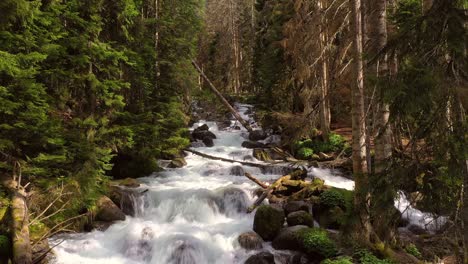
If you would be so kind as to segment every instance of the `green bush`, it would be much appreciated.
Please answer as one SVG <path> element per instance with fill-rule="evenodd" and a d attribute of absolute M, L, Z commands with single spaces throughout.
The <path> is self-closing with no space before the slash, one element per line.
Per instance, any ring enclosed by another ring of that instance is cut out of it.
<path fill-rule="evenodd" d="M 326 230 L 317 228 L 307 228 L 298 232 L 298 236 L 303 243 L 304 249 L 307 253 L 312 254 L 319 254 L 325 258 L 329 258 L 335 256 L 337 253 L 337 249 L 334 241 L 329 238 Z"/>
<path fill-rule="evenodd" d="M 389 260 L 385 259 L 380 259 L 367 250 L 363 249 L 359 250 L 357 250 L 354 255 L 355 258 L 358 259 L 361 264 L 393 264 L 393 262 Z"/>
<path fill-rule="evenodd" d="M 327 259 L 321 262 L 321 264 L 353 264 L 352 259 L 349 257 L 340 257 L 334 260 L 328 259 Z"/>
<path fill-rule="evenodd" d="M 297 155 L 298 158 L 303 159 L 305 160 L 310 158 L 314 153 L 313 149 L 305 147 L 303 147 L 298 150 Z"/>
<path fill-rule="evenodd" d="M 311 149 L 317 153 L 322 152 L 326 153 L 339 151 L 345 148 L 347 144 L 346 143 L 345 139 L 340 135 L 333 133 L 332 132 L 329 136 L 329 141 L 327 142 L 322 141 L 318 140 L 314 140 L 308 139 L 300 141 L 296 141 L 293 146 L 294 149 L 299 151 L 303 148 L 307 148 Z"/>
<path fill-rule="evenodd" d="M 342 208 L 346 208 L 346 203 L 345 198 L 342 192 L 335 188 L 334 188 L 327 190 L 320 194 L 320 201 L 322 205 L 326 206 L 331 208 L 337 206 Z"/>
<path fill-rule="evenodd" d="M 405 251 L 409 254 L 412 255 L 417 258 L 421 258 L 422 256 L 420 252 L 416 246 L 412 243 L 410 244 L 409 245 L 405 247 Z"/>

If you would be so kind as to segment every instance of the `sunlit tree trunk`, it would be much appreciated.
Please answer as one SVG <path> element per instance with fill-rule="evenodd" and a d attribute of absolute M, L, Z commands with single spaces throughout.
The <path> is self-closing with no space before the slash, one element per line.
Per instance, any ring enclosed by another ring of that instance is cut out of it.
<path fill-rule="evenodd" d="M 394 235 L 392 223 L 392 212 L 387 209 L 394 204 L 391 187 L 386 173 L 392 153 L 392 148 L 391 127 L 389 121 L 390 113 L 388 103 L 385 102 L 384 93 L 385 93 L 383 83 L 385 83 L 388 77 L 388 65 L 387 54 L 381 52 L 387 44 L 387 19 L 386 15 L 387 7 L 387 0 L 373 0 L 368 2 L 368 27 L 369 40 L 367 49 L 372 62 L 367 69 L 370 76 L 377 76 L 375 86 L 377 94 L 376 132 L 374 142 L 375 147 L 374 178 L 371 182 L 378 183 L 373 186 L 376 191 L 372 192 L 374 228 L 380 238 L 386 241 L 390 241 Z"/>
<path fill-rule="evenodd" d="M 377 81 L 377 91 L 379 95 L 378 99 L 379 107 L 378 106 L 379 111 L 377 117 L 377 131 L 375 141 L 375 170 L 376 174 L 382 173 L 386 168 L 388 161 L 392 154 L 391 135 L 389 120 L 390 113 L 389 110 L 389 105 L 384 100 L 384 87 L 381 85 L 388 76 L 388 67 L 386 54 L 379 54 L 383 50 L 387 43 L 386 5 L 386 0 L 374 0 L 369 2 L 369 24 L 368 28 L 369 32 L 369 54 L 374 59 L 373 62 L 368 69 L 371 75 L 375 75 L 382 81 Z M 374 58 L 378 55 L 377 59 Z"/>
<path fill-rule="evenodd" d="M 359 232 L 363 240 L 368 241 L 370 236 L 369 198 L 367 169 L 366 158 L 366 146 L 365 142 L 366 134 L 364 100 L 364 79 L 362 53 L 363 53 L 362 36 L 361 0 L 350 0 L 351 16 L 351 27 L 353 46 L 353 73 L 352 96 L 352 134 L 353 140 L 352 144 L 353 154 L 352 158 L 353 164 L 353 172 L 355 179 L 355 191 L 354 204 L 360 223 L 360 228 Z"/>
<path fill-rule="evenodd" d="M 327 21 L 326 17 L 323 16 L 320 24 L 320 48 L 323 52 L 322 51 L 321 68 L 321 72 L 320 99 L 320 127 L 322 131 L 324 140 L 328 142 L 330 131 L 330 120 L 329 97 L 328 95 L 329 91 L 328 54 L 326 50 L 328 42 Z M 319 4 L 319 9 L 322 10 L 326 9 L 326 0 L 321 0 L 317 3 Z"/>

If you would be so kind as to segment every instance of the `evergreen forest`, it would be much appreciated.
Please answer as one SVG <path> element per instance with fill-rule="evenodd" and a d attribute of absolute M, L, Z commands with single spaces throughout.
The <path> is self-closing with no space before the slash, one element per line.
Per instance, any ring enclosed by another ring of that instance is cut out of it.
<path fill-rule="evenodd" d="M 307 264 L 468 263 L 468 117 L 468 2 L 464 0 L 0 0 L 0 264 L 75 263 L 129 264 L 142 263 L 165 264 Z"/>

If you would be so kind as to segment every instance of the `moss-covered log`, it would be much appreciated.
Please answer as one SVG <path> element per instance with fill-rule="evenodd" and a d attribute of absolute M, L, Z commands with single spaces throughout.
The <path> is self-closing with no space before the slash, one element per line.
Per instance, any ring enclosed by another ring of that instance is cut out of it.
<path fill-rule="evenodd" d="M 11 181 L 5 184 L 10 194 L 11 200 L 11 210 L 12 220 L 11 224 L 13 263 L 16 264 L 32 264 L 32 252 L 29 234 L 29 215 L 27 203 L 27 196 L 26 192 L 22 189 L 16 187 L 18 183 Z"/>

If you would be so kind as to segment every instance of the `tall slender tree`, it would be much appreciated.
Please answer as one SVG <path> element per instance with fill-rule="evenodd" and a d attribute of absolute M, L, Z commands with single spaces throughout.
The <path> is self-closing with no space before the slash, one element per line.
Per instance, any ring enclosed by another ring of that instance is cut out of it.
<path fill-rule="evenodd" d="M 369 182 L 366 159 L 366 131 L 365 120 L 364 97 L 364 87 L 363 50 L 362 35 L 362 19 L 361 0 L 350 0 L 351 16 L 351 29 L 353 41 L 353 49 L 352 53 L 353 61 L 352 104 L 352 147 L 353 153 L 352 157 L 353 165 L 353 173 L 355 177 L 355 190 L 354 205 L 358 215 L 361 238 L 365 241 L 369 241 L 371 229 L 369 211 L 369 190 L 368 186 Z"/>

